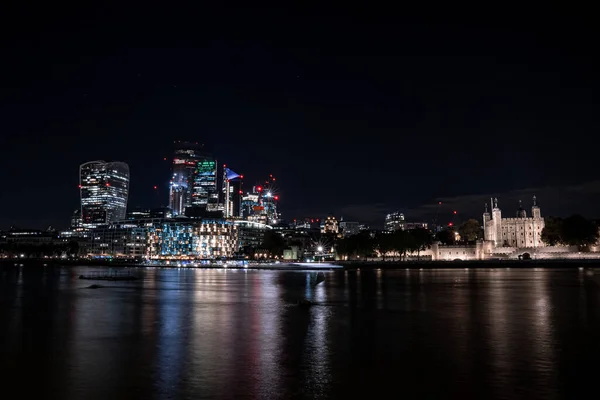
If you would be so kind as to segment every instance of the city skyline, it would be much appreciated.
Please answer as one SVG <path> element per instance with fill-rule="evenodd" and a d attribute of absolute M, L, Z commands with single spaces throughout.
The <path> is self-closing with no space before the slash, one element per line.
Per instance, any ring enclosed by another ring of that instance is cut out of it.
<path fill-rule="evenodd" d="M 37 18 L 29 19 L 5 36 L 8 71 L 4 75 L 1 163 L 6 191 L 0 198 L 0 226 L 41 227 L 64 224 L 78 205 L 76 166 L 93 159 L 122 160 L 131 168 L 130 205 L 154 207 L 168 204 L 170 144 L 175 140 L 199 141 L 251 183 L 271 173 L 280 179 L 283 218 L 330 214 L 381 226 L 386 214 L 398 210 L 412 220 L 431 220 L 439 201 L 462 217 L 480 217 L 485 199 L 498 196 L 506 210 L 537 193 L 547 215 L 583 214 L 590 217 L 600 216 L 600 184 L 595 175 L 595 146 L 589 144 L 600 124 L 594 95 L 600 87 L 600 80 L 593 70 L 594 23 L 585 19 L 557 33 L 547 19 L 512 16 L 503 23 L 475 21 L 459 15 L 450 22 L 413 14 L 394 19 L 356 9 L 320 9 L 322 18 L 303 13 L 289 14 L 283 9 L 218 9 L 211 16 L 184 32 L 176 29 L 186 21 L 166 18 L 159 27 L 101 14 L 88 25 L 81 25 L 80 10 L 69 9 L 51 22 Z M 545 11 L 558 18 L 564 12 L 549 5 Z M 53 175 L 40 179 L 40 173 L 51 165 Z M 40 205 L 38 193 L 50 194 Z"/>

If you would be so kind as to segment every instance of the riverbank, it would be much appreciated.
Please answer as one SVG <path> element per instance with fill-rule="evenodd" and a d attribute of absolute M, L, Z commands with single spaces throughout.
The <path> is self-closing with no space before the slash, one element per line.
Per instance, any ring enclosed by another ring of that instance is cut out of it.
<path fill-rule="evenodd" d="M 232 262 L 228 263 L 217 263 L 192 265 L 188 264 L 170 263 L 169 265 L 163 264 L 150 264 L 127 260 L 88 260 L 84 259 L 76 260 L 44 259 L 4 259 L 0 261 L 0 267 L 10 268 L 19 267 L 84 267 L 107 268 L 177 268 L 204 269 L 221 269 L 268 270 L 327 270 L 342 269 L 343 267 L 336 263 L 273 263 L 244 263 L 246 264 Z"/>
<path fill-rule="evenodd" d="M 352 271 L 362 269 L 372 270 L 381 269 L 423 269 L 492 268 L 550 268 L 554 269 L 589 268 L 600 268 L 600 260 L 590 259 L 555 259 L 533 260 L 484 260 L 462 261 L 432 261 L 428 260 L 394 261 L 339 261 L 328 263 L 251 263 L 243 264 L 221 263 L 194 265 L 151 265 L 132 260 L 97 260 L 75 259 L 70 260 L 54 259 L 1 259 L 0 267 L 75 267 L 80 266 L 104 268 L 194 268 L 217 269 L 225 268 L 230 269 L 275 270 L 327 270 L 342 269 Z"/>
<path fill-rule="evenodd" d="M 346 270 L 371 269 L 446 269 L 469 268 L 556 268 L 564 269 L 567 268 L 600 268 L 600 260 L 594 259 L 544 259 L 542 260 L 485 260 L 453 261 L 432 261 L 428 260 L 420 261 L 371 261 L 367 262 L 347 261 L 338 262 Z"/>

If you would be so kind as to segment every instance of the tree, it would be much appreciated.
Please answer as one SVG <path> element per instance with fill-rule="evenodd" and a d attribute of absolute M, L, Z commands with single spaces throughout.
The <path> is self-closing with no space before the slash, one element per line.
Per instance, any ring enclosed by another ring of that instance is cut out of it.
<path fill-rule="evenodd" d="M 393 233 L 391 238 L 392 242 L 393 250 L 399 254 L 401 258 L 406 257 L 406 253 L 414 247 L 412 244 L 413 242 L 412 237 L 408 231 L 398 230 Z"/>
<path fill-rule="evenodd" d="M 460 235 L 462 240 L 466 242 L 473 242 L 477 240 L 477 239 L 481 237 L 481 226 L 479 222 L 475 219 L 469 219 L 462 224 L 458 229 Z"/>
<path fill-rule="evenodd" d="M 561 228 L 561 237 L 563 242 L 569 245 L 575 245 L 579 247 L 587 246 L 597 242 L 599 235 L 598 228 L 594 222 L 586 219 L 580 215 L 573 215 L 563 220 Z"/>
<path fill-rule="evenodd" d="M 385 232 L 378 234 L 375 238 L 375 243 L 378 250 L 384 261 L 386 254 L 394 250 L 394 246 L 393 233 Z"/>
<path fill-rule="evenodd" d="M 445 245 L 454 245 L 456 237 L 454 231 L 450 229 L 444 229 L 442 230 L 436 234 L 435 239 Z"/>
<path fill-rule="evenodd" d="M 67 247 L 66 251 L 69 256 L 74 256 L 78 255 L 79 251 L 79 243 L 76 241 L 69 241 L 66 247 Z"/>
<path fill-rule="evenodd" d="M 561 218 L 553 217 L 546 217 L 545 220 L 545 226 L 542 231 L 541 235 L 541 239 L 546 245 L 553 246 L 562 243 L 562 225 L 563 221 Z"/>
<path fill-rule="evenodd" d="M 279 256 L 283 255 L 283 250 L 285 249 L 286 245 L 285 241 L 282 236 L 278 233 L 268 229 L 265 233 L 261 247 L 268 251 L 272 256 Z"/>
<path fill-rule="evenodd" d="M 429 230 L 422 228 L 415 228 L 417 229 L 410 230 L 409 233 L 410 238 L 412 239 L 409 244 L 409 250 L 417 252 L 417 257 L 419 257 L 420 251 L 425 250 L 431 246 L 433 239 L 431 232 Z"/>
<path fill-rule="evenodd" d="M 376 244 L 368 232 L 363 232 L 337 241 L 336 246 L 336 250 L 339 255 L 345 255 L 350 258 L 355 257 L 367 257 L 372 255 Z"/>

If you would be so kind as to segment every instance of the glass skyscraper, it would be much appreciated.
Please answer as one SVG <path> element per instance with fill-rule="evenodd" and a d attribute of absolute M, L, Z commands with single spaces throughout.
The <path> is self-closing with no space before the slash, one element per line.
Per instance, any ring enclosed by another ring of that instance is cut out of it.
<path fill-rule="evenodd" d="M 120 162 L 93 161 L 82 164 L 80 170 L 81 220 L 83 227 L 93 227 L 99 224 L 109 223 L 125 219 L 126 213 L 129 188 L 129 168 L 127 164 Z"/>
<path fill-rule="evenodd" d="M 174 153 L 173 166 L 173 174 L 170 182 L 169 205 L 174 216 L 185 214 L 186 208 L 193 206 L 197 207 L 201 206 L 209 209 L 216 208 L 218 202 L 217 181 L 217 164 L 214 158 L 203 150 L 203 145 L 197 143 L 183 142 L 176 142 L 176 149 Z"/>

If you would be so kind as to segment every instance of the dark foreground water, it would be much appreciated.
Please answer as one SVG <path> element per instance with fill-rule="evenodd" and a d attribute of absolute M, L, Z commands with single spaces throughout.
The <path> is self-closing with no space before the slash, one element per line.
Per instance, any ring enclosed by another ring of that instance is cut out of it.
<path fill-rule="evenodd" d="M 578 270 L 457 270 L 325 272 L 324 281 L 314 286 L 317 272 L 138 269 L 141 281 L 105 283 L 106 288 L 86 289 L 92 282 L 75 279 L 85 269 L 35 268 L 0 268 L 0 394 L 1 398 L 138 399 L 403 398 L 552 399 L 598 398 L 600 391 L 600 289 L 595 279 Z M 308 309 L 294 304 L 303 297 L 319 303 Z"/>

